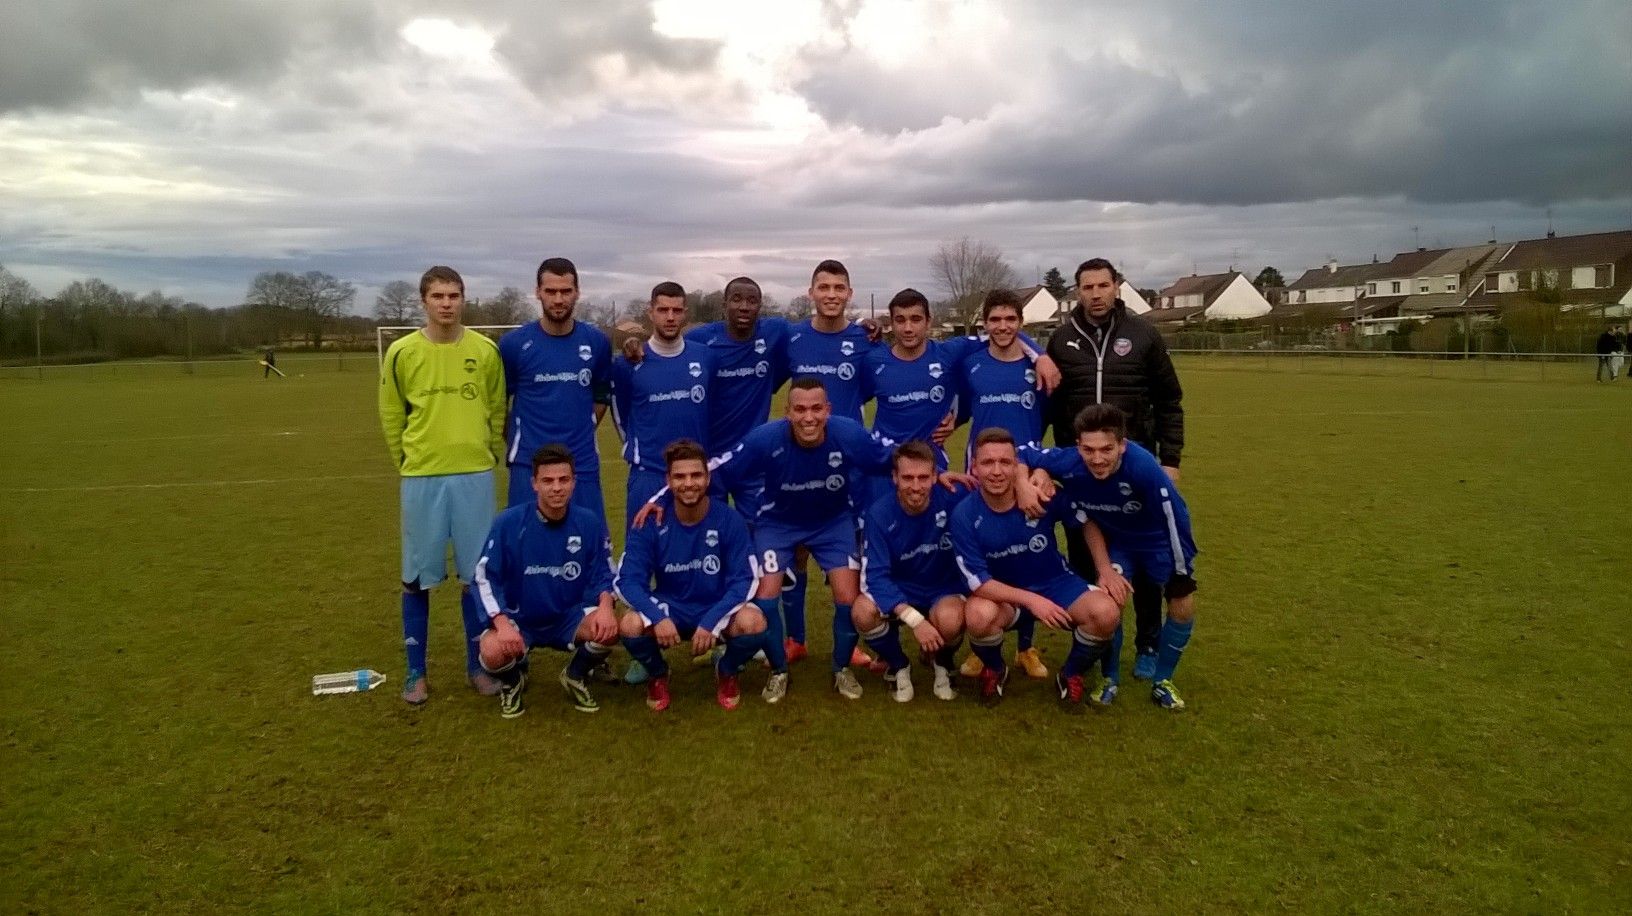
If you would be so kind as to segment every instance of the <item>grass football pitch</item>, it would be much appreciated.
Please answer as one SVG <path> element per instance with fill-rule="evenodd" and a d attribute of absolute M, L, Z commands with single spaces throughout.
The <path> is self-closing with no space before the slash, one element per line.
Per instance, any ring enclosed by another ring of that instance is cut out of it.
<path fill-rule="evenodd" d="M 396 486 L 374 416 L 374 377 L 363 363 L 265 382 L 257 371 L 0 381 L 0 609 L 0 912 L 521 912 L 732 911 L 1041 912 L 1376 911 L 1626 912 L 1632 905 L 1632 723 L 1627 687 L 1632 665 L 1632 389 L 1557 370 L 1547 380 L 1270 371 L 1194 357 L 1182 362 L 1189 430 L 1183 481 L 1201 547 L 1197 631 L 1177 676 L 1191 709 L 1164 713 L 1130 680 L 1116 708 L 1063 716 L 1043 682 L 1018 682 L 999 709 L 932 699 L 922 670 L 915 703 L 892 704 L 875 676 L 858 703 L 828 690 L 826 589 L 812 588 L 812 657 L 794 668 L 792 694 L 777 708 L 758 701 L 762 674 L 751 667 L 739 711 L 716 708 L 709 675 L 678 657 L 672 710 L 654 716 L 636 688 L 602 688 L 599 715 L 574 713 L 552 683 L 559 657 L 535 658 L 527 715 L 509 722 L 464 686 L 454 591 L 440 588 L 433 601 L 430 704 L 416 711 L 402 704 Z M 373 666 L 391 678 L 370 695 L 312 698 L 311 674 Z M 621 519 L 622 472 L 609 423 L 601 434 L 610 511 Z M 1067 640 L 1044 634 L 1045 661 L 1058 665 Z"/>

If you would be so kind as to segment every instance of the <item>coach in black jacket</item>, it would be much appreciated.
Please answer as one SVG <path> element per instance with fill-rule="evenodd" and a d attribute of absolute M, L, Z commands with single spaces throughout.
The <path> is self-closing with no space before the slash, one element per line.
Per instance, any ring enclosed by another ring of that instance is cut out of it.
<path fill-rule="evenodd" d="M 1046 350 L 1058 367 L 1062 380 L 1051 396 L 1051 421 L 1056 446 L 1074 447 L 1077 441 L 1072 426 L 1076 414 L 1085 406 L 1102 402 L 1120 407 L 1129 417 L 1129 437 L 1153 452 L 1176 483 L 1184 440 L 1181 386 L 1163 339 L 1152 323 L 1128 311 L 1117 293 L 1123 276 L 1103 257 L 1082 262 L 1075 273 L 1078 301 L 1049 340 Z M 1153 583 L 1133 582 L 1137 633 L 1135 643 L 1141 655 L 1156 653 L 1162 621 L 1162 590 Z M 1092 582 L 1098 577 L 1082 534 L 1068 526 L 1066 534 L 1071 566 Z"/>

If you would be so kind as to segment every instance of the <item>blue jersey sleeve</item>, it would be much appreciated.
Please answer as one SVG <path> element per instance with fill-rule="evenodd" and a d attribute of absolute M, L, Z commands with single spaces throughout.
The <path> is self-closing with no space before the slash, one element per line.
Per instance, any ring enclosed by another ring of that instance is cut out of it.
<path fill-rule="evenodd" d="M 632 395 L 632 366 L 621 355 L 611 360 L 608 378 L 615 424 L 621 440 L 627 441 L 629 434 L 628 425 L 631 417 Z"/>
<path fill-rule="evenodd" d="M 716 321 L 694 327 L 684 333 L 684 337 L 688 340 L 697 342 L 706 345 L 715 337 L 723 331 L 724 323 L 720 321 Z"/>
<path fill-rule="evenodd" d="M 733 513 L 730 517 L 732 522 L 725 525 L 721 532 L 720 559 L 726 574 L 720 599 L 703 616 L 698 625 L 719 636 L 727 615 L 751 598 L 757 585 L 757 567 L 745 524 Z"/>
<path fill-rule="evenodd" d="M 736 448 L 709 461 L 711 473 L 725 490 L 731 490 L 744 482 L 753 480 L 760 474 L 759 465 L 764 451 L 765 434 L 759 432 L 762 426 L 746 436 Z"/>
<path fill-rule="evenodd" d="M 499 342 L 499 348 L 505 383 L 505 393 L 507 398 L 514 396 L 516 390 L 517 366 L 517 346 L 513 331 L 502 336 Z"/>
<path fill-rule="evenodd" d="M 1052 476 L 1061 479 L 1070 479 L 1087 473 L 1086 467 L 1077 449 L 1068 447 L 1042 448 L 1023 445 L 1017 449 L 1018 460 L 1030 468 L 1044 470 Z"/>
<path fill-rule="evenodd" d="M 874 474 L 888 473 L 891 469 L 895 442 L 879 435 L 854 422 L 837 423 L 838 418 L 829 421 L 828 432 L 838 438 L 840 447 L 848 458 L 861 470 Z"/>
<path fill-rule="evenodd" d="M 602 594 L 610 594 L 614 592 L 614 574 L 612 546 L 608 530 L 603 519 L 596 515 L 595 520 L 595 535 L 592 540 L 597 545 L 586 560 L 586 603 L 598 603 Z"/>
<path fill-rule="evenodd" d="M 893 552 L 884 534 L 889 520 L 884 500 L 895 501 L 895 496 L 891 494 L 874 503 L 868 510 L 863 528 L 863 552 L 861 574 L 861 590 L 870 596 L 884 616 L 892 616 L 896 607 L 906 602 L 906 597 L 892 576 Z"/>
<path fill-rule="evenodd" d="M 501 513 L 494 521 L 475 569 L 474 578 L 478 597 L 489 621 L 500 614 L 513 615 L 515 608 L 507 595 L 504 585 L 506 566 L 504 557 L 506 542 L 506 514 Z"/>
<path fill-rule="evenodd" d="M 969 504 L 965 503 L 952 516 L 949 526 L 949 530 L 958 567 L 971 593 L 992 579 L 987 564 L 985 555 L 973 526 L 974 514 L 961 510 Z"/>
<path fill-rule="evenodd" d="M 657 524 L 649 523 L 644 526 L 630 531 L 614 585 L 615 593 L 651 627 L 669 616 L 666 607 L 651 594 L 652 575 L 657 554 Z"/>

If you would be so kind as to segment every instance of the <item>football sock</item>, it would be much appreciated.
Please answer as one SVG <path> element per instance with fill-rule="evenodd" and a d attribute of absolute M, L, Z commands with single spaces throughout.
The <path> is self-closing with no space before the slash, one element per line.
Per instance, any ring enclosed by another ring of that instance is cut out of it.
<path fill-rule="evenodd" d="M 962 641 L 961 637 L 954 641 L 949 641 L 939 650 L 934 654 L 934 663 L 940 667 L 953 671 L 957 669 L 956 658 L 956 652 L 961 647 Z"/>
<path fill-rule="evenodd" d="M 782 600 L 785 618 L 785 636 L 802 645 L 806 643 L 806 606 L 807 578 L 805 569 L 799 569 L 790 575 L 791 582 L 784 586 Z"/>
<path fill-rule="evenodd" d="M 475 592 L 466 586 L 461 592 L 461 615 L 465 638 L 465 644 L 467 652 L 467 673 L 474 674 L 482 670 L 479 658 L 479 639 L 486 626 L 486 615 Z"/>
<path fill-rule="evenodd" d="M 772 659 L 766 643 L 770 634 L 768 630 L 762 633 L 729 637 L 725 641 L 725 650 L 722 654 L 718 663 L 718 672 L 726 674 L 736 674 L 742 671 L 755 654 L 762 650 L 766 650 L 767 661 Z"/>
<path fill-rule="evenodd" d="M 429 604 L 429 592 L 422 590 L 401 593 L 401 612 L 408 670 L 422 672 L 426 671 L 426 645 L 428 638 Z"/>
<path fill-rule="evenodd" d="M 1022 613 L 1017 624 L 1018 651 L 1024 652 L 1032 647 L 1034 643 L 1037 619 L 1028 613 Z"/>
<path fill-rule="evenodd" d="M 523 655 L 520 659 L 514 660 L 497 670 L 491 669 L 484 664 L 481 669 L 493 676 L 502 684 L 508 687 L 512 687 L 516 684 L 527 669 L 525 663 L 527 656 Z"/>
<path fill-rule="evenodd" d="M 835 609 L 832 628 L 833 632 L 832 669 L 836 673 L 849 665 L 852 656 L 859 640 L 859 635 L 851 618 L 851 605 L 835 603 Z"/>
<path fill-rule="evenodd" d="M 1069 677 L 1079 675 L 1091 669 L 1095 661 L 1110 647 L 1111 641 L 1094 635 L 1079 627 L 1073 630 L 1073 639 L 1071 648 L 1061 668 L 1062 676 Z"/>
<path fill-rule="evenodd" d="M 570 660 L 567 668 L 569 677 L 575 680 L 581 681 L 587 678 L 589 671 L 597 665 L 606 660 L 611 650 L 609 646 L 592 641 L 588 641 L 580 644 Z"/>
<path fill-rule="evenodd" d="M 1157 682 L 1171 678 L 1192 633 L 1194 621 L 1180 623 L 1169 617 L 1163 627 L 1155 674 L 1153 680 Z"/>
<path fill-rule="evenodd" d="M 655 638 L 647 635 L 623 638 L 623 644 L 631 657 L 645 668 L 651 678 L 666 676 L 669 668 Z"/>
<path fill-rule="evenodd" d="M 1006 669 L 1002 648 L 1005 633 L 1001 632 L 989 637 L 970 637 L 971 650 L 982 662 L 987 669 L 1001 675 Z"/>
<path fill-rule="evenodd" d="M 753 603 L 761 612 L 767 622 L 767 629 L 764 634 L 762 648 L 773 671 L 786 672 L 788 664 L 784 639 L 784 632 L 781 625 L 782 616 L 778 606 L 779 598 L 753 598 Z"/>
<path fill-rule="evenodd" d="M 1102 674 L 1107 678 L 1114 681 L 1120 681 L 1120 661 L 1124 637 L 1124 628 L 1120 619 L 1112 635 L 1108 651 L 1100 659 Z"/>
<path fill-rule="evenodd" d="M 893 673 L 909 666 L 909 662 L 902 648 L 898 634 L 888 621 L 882 621 L 879 627 L 862 634 L 867 644 L 887 664 L 889 673 Z"/>

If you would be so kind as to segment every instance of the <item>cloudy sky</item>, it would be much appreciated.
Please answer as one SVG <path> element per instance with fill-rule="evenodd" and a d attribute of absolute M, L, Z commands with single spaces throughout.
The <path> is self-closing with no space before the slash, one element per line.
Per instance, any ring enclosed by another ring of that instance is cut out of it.
<path fill-rule="evenodd" d="M 445 262 L 464 271 L 475 295 L 530 283 L 538 259 L 559 253 L 579 263 L 585 295 L 625 299 L 667 277 L 708 290 L 744 272 L 784 299 L 802 290 L 817 259 L 847 261 L 862 300 L 912 284 L 935 294 L 926 262 L 940 241 L 968 235 L 1001 246 L 1024 280 L 1097 254 L 1113 257 L 1139 286 L 1161 286 L 1186 273 L 1276 266 L 1290 278 L 1331 256 L 1353 263 L 1415 247 L 1539 237 L 1549 208 L 1561 234 L 1632 228 L 1632 7 L 1623 0 L 1307 3 L 1242 0 L 1124 3 L 1059 0 L 603 0 L 593 3 L 420 0 L 21 0 L 0 9 L 0 262 L 48 293 L 81 276 L 231 306 L 261 269 L 325 270 L 358 283 L 363 310 L 379 285 Z"/>

